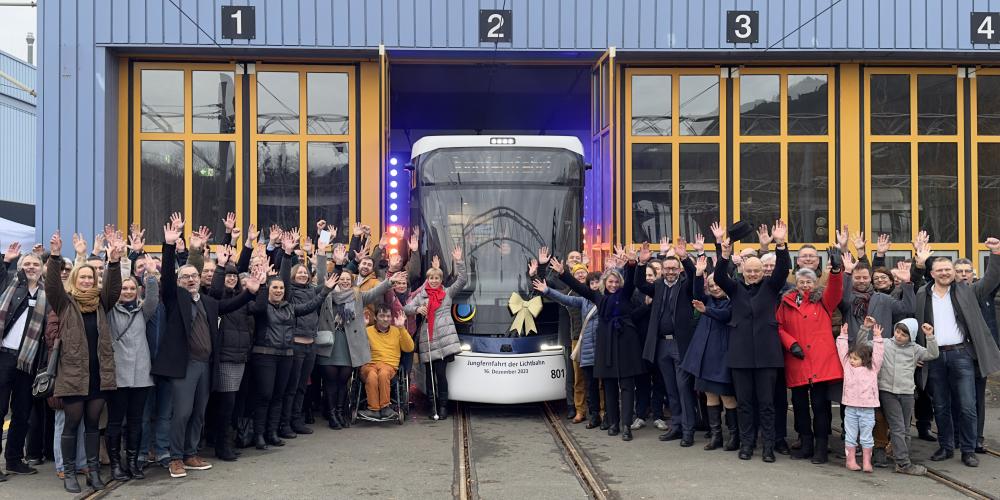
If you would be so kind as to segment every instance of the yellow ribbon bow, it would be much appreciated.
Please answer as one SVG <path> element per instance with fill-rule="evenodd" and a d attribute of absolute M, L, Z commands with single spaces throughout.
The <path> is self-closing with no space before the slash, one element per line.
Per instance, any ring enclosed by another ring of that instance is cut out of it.
<path fill-rule="evenodd" d="M 535 325 L 534 318 L 541 312 L 543 304 L 540 296 L 536 296 L 526 302 L 517 292 L 512 292 L 508 304 L 509 309 L 514 318 L 513 322 L 509 330 L 517 332 L 520 337 L 523 331 L 525 336 L 532 333 L 538 333 Z"/>

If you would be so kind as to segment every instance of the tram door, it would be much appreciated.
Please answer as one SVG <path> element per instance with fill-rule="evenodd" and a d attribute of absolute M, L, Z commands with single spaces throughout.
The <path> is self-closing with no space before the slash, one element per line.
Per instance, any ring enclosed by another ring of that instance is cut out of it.
<path fill-rule="evenodd" d="M 592 264 L 595 269 L 603 267 L 604 259 L 613 252 L 613 245 L 615 241 L 614 206 L 618 183 L 617 152 L 617 142 L 615 118 L 617 115 L 615 47 L 610 47 L 598 60 L 591 70 L 590 115 L 591 129 L 591 161 L 593 168 L 589 171 L 586 179 L 584 216 L 585 220 L 584 229 L 586 233 L 583 239 Z"/>

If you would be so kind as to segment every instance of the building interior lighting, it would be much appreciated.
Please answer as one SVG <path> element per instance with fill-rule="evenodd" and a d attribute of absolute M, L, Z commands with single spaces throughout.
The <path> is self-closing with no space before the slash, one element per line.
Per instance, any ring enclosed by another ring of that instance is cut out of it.
<path fill-rule="evenodd" d="M 398 205 L 395 203 L 391 203 L 389 207 L 390 209 L 390 210 L 394 211 L 398 209 Z"/>

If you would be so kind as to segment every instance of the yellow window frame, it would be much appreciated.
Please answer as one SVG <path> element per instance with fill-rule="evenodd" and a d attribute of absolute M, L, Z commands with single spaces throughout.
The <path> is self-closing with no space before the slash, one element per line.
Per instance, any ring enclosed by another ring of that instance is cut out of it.
<path fill-rule="evenodd" d="M 141 224 L 142 197 L 141 188 L 142 173 L 141 156 L 141 145 L 143 141 L 179 141 L 184 143 L 184 207 L 183 212 L 186 223 L 183 231 L 186 239 L 190 238 L 192 228 L 201 221 L 192 221 L 193 211 L 192 193 L 193 189 L 192 167 L 193 163 L 193 142 L 203 141 L 210 142 L 233 142 L 236 151 L 235 160 L 236 206 L 232 208 L 236 215 L 237 225 L 241 223 L 243 214 L 242 199 L 243 166 L 242 161 L 242 75 L 235 64 L 212 63 L 136 62 L 133 66 L 133 147 L 132 163 L 133 167 L 133 223 Z M 193 133 L 192 92 L 192 75 L 193 71 L 226 71 L 234 74 L 236 120 L 234 133 L 227 134 Z M 142 132 L 141 121 L 142 70 L 172 70 L 183 71 L 183 81 L 184 131 L 180 133 Z M 156 252 L 162 248 L 158 245 L 145 245 L 145 251 Z M 160 231 L 158 227 L 144 228 L 148 231 Z"/>
<path fill-rule="evenodd" d="M 721 77 L 722 69 L 718 66 L 702 68 L 629 68 L 625 70 L 625 104 L 627 112 L 622 128 L 625 138 L 625 160 L 624 177 L 626 214 L 624 218 L 626 240 L 633 241 L 633 236 L 632 150 L 634 144 L 671 144 L 671 226 L 673 230 L 672 241 L 676 241 L 680 226 L 680 145 L 685 144 L 717 144 L 719 148 L 719 221 L 726 221 L 726 200 L 724 194 L 727 188 L 726 163 L 726 136 L 728 115 L 726 93 L 729 78 Z M 671 136 L 632 135 L 632 80 L 633 76 L 671 76 Z M 715 136 L 680 135 L 680 76 L 715 76 L 719 78 L 719 134 Z M 658 242 L 651 242 L 651 248 L 663 251 Z M 712 250 L 715 245 L 709 244 L 705 247 Z"/>
<path fill-rule="evenodd" d="M 918 184 L 919 175 L 918 150 L 920 143 L 955 143 L 957 154 L 956 161 L 958 194 L 958 242 L 934 242 L 934 235 L 930 235 L 932 250 L 953 251 L 963 254 L 966 241 L 966 221 L 964 215 L 965 200 L 964 135 L 964 104 L 963 75 L 958 76 L 959 68 L 953 67 L 892 67 L 864 68 L 864 122 L 865 196 L 864 217 L 867 235 L 866 240 L 869 253 L 875 249 L 878 235 L 872 233 L 871 223 L 872 211 L 871 149 L 872 143 L 884 143 L 893 142 L 910 144 L 910 193 L 911 239 L 920 231 Z M 910 133 L 905 135 L 872 135 L 871 130 L 871 75 L 908 75 L 910 90 Z M 956 135 L 918 135 L 918 110 L 917 75 L 956 75 Z M 894 242 L 889 246 L 892 251 L 913 251 L 911 242 Z"/>
<path fill-rule="evenodd" d="M 806 244 L 830 244 L 835 242 L 835 203 L 839 195 L 835 190 L 836 140 L 836 123 L 839 118 L 836 114 L 836 73 L 834 67 L 822 66 L 804 66 L 802 67 L 740 67 L 738 76 L 732 78 L 734 87 L 733 100 L 734 111 L 733 116 L 733 206 L 734 220 L 741 220 L 741 170 L 740 153 L 742 144 L 778 144 L 780 163 L 779 173 L 780 195 L 780 217 L 784 220 L 789 220 L 788 203 L 788 145 L 792 143 L 826 143 L 828 160 L 828 237 L 827 241 L 788 242 L 789 250 L 797 250 Z M 826 75 L 828 84 L 827 135 L 788 135 L 788 79 L 789 75 Z M 741 122 L 740 101 L 741 77 L 745 75 L 777 75 L 779 79 L 779 135 L 741 135 Z M 760 244 L 733 242 L 735 251 L 739 251 L 746 247 L 758 248 Z M 765 221 L 753 221 L 759 224 L 765 223 Z M 770 226 L 774 221 L 767 221 Z"/>
<path fill-rule="evenodd" d="M 356 155 L 359 147 L 356 132 L 357 119 L 356 100 L 356 76 L 355 67 L 347 65 L 303 65 L 269 64 L 257 63 L 250 80 L 250 162 L 249 168 L 250 178 L 250 223 L 257 224 L 258 168 L 258 142 L 294 142 L 299 144 L 299 225 L 302 236 L 309 234 L 314 221 L 307 221 L 308 207 L 308 144 L 312 142 L 323 143 L 348 143 L 348 152 L 349 190 L 344 195 L 348 197 L 348 222 L 356 221 L 357 175 Z M 257 86 L 257 74 L 268 72 L 298 73 L 299 90 L 299 134 L 266 134 L 258 133 Z M 335 135 L 319 134 L 309 134 L 307 126 L 308 106 L 307 77 L 309 73 L 346 73 L 348 78 L 348 133 Z"/>

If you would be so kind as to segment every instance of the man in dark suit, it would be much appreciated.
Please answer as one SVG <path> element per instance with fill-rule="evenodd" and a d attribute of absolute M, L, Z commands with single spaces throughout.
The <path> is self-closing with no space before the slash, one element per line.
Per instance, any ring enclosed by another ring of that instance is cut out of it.
<path fill-rule="evenodd" d="M 244 291 L 234 298 L 220 301 L 200 292 L 200 273 L 192 264 L 175 269 L 175 245 L 180 236 L 184 222 L 176 212 L 164 229 L 164 242 L 162 254 L 161 296 L 165 311 L 166 324 L 161 332 L 159 349 L 152 365 L 151 374 L 171 378 L 173 416 L 171 421 L 170 444 L 171 459 L 169 469 L 171 477 L 186 477 L 186 470 L 206 470 L 212 466 L 197 455 L 197 447 L 201 434 L 210 388 L 210 369 L 214 343 L 218 337 L 219 314 L 233 311 L 250 301 L 260 287 L 260 277 L 256 275 L 248 278 Z"/>
<path fill-rule="evenodd" d="M 693 329 L 693 310 L 689 277 L 695 274 L 694 264 L 687 257 L 685 241 L 681 238 L 674 243 L 674 256 L 667 256 L 662 263 L 662 278 L 649 285 L 646 280 L 646 265 L 650 257 L 648 244 L 644 244 L 640 253 L 635 282 L 641 292 L 653 298 L 643 351 L 643 359 L 659 368 L 665 384 L 671 415 L 671 429 L 658 438 L 662 441 L 681 439 L 681 447 L 691 447 L 694 441 L 696 402 L 694 391 L 694 379 L 690 374 L 681 369 L 681 363 L 691 340 Z M 682 276 L 682 268 L 686 275 Z"/>

